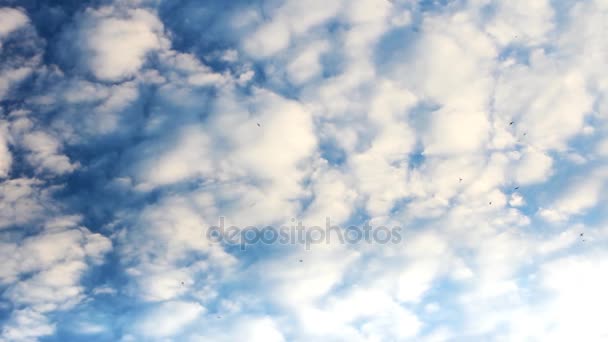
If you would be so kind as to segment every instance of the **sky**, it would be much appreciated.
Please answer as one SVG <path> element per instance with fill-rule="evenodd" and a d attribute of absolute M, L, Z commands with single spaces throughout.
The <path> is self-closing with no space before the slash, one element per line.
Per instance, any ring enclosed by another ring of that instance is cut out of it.
<path fill-rule="evenodd" d="M 0 0 L 0 341 L 369 341 L 608 341 L 608 285 L 608 0 L 330 0 L 92 0 Z M 262 240 L 280 231 L 289 235 L 298 221 L 305 240 Z M 236 229 L 236 241 L 211 233 L 221 222 Z M 362 226 L 370 226 L 374 239 L 355 239 Z M 331 221 L 332 241 L 317 239 Z M 341 242 L 337 235 L 348 233 L 351 239 Z"/>

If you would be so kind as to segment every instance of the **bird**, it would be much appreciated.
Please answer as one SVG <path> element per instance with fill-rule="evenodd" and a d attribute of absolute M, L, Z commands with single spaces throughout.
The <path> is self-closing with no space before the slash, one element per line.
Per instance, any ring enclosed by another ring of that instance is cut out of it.
<path fill-rule="evenodd" d="M 300 258 L 299 262 L 303 262 L 302 258 L 301 260 Z"/>
<path fill-rule="evenodd" d="M 527 134 L 527 132 L 523 133 L 524 136 L 528 135 Z"/>
<path fill-rule="evenodd" d="M 518 190 L 519 188 L 519 186 L 518 186 L 514 188 L 514 190 Z"/>
<path fill-rule="evenodd" d="M 462 182 L 463 179 L 461 178 L 459 178 L 459 182 Z"/>
<path fill-rule="evenodd" d="M 260 127 L 261 127 L 260 123 L 257 123 L 257 126 Z"/>
<path fill-rule="evenodd" d="M 490 200 L 489 205 L 492 205 L 492 202 Z"/>
<path fill-rule="evenodd" d="M 509 124 L 509 125 L 513 125 L 514 122 L 512 120 Z"/>
<path fill-rule="evenodd" d="M 580 233 L 580 236 L 583 237 L 584 235 L 584 233 Z"/>

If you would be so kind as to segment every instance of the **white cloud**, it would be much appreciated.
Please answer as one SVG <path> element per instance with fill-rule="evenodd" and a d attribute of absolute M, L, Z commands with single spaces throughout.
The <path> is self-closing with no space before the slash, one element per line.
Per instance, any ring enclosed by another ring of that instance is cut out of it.
<path fill-rule="evenodd" d="M 266 57 L 275 54 L 284 49 L 289 45 L 290 37 L 290 32 L 286 20 L 281 18 L 273 20 L 271 23 L 266 23 L 260 26 L 248 41 L 245 42 L 245 49 L 252 55 L 260 57 Z"/>
<path fill-rule="evenodd" d="M 162 48 L 165 43 L 162 24 L 155 14 L 143 9 L 129 9 L 123 10 L 119 8 L 103 7 L 96 10 L 88 10 L 81 24 L 81 41 L 84 46 L 83 51 L 87 59 L 85 62 L 91 73 L 100 80 L 113 81 L 119 81 L 131 76 L 141 68 L 144 63 L 148 53 L 154 50 Z"/>
<path fill-rule="evenodd" d="M 25 66 L 21 67 L 12 69 L 0 69 L 0 99 L 5 97 L 5 96 L 11 88 L 13 86 L 21 82 L 32 73 L 32 68 Z"/>
<path fill-rule="evenodd" d="M 596 147 L 596 152 L 599 156 L 604 157 L 608 157 L 608 138 L 599 142 Z"/>
<path fill-rule="evenodd" d="M 248 341 L 257 342 L 282 342 L 286 341 L 276 321 L 269 317 L 259 316 L 261 317 L 249 316 L 245 316 L 224 326 L 218 326 L 217 319 L 215 323 L 207 321 L 209 333 L 201 334 L 192 334 L 191 338 L 194 340 L 211 340 L 219 342 L 227 342 L 242 339 L 245 335 Z"/>
<path fill-rule="evenodd" d="M 487 1 L 494 7 L 491 19 L 487 23 L 487 31 L 502 45 L 513 43 L 517 43 L 533 45 L 539 44 L 545 42 L 554 25 L 554 11 L 550 2 L 546 0 L 531 2 L 520 0 L 514 1 Z"/>
<path fill-rule="evenodd" d="M 568 140 L 583 131 L 585 118 L 591 111 L 592 99 L 585 87 L 585 80 L 580 71 L 575 68 L 571 68 L 553 59 L 540 49 L 530 51 L 530 61 L 528 65 L 516 64 L 505 66 L 498 84 L 496 94 L 496 110 L 504 117 L 515 121 L 514 133 L 519 141 L 524 144 L 533 146 L 541 150 L 550 149 L 564 150 Z M 526 89 L 525 93 L 520 89 Z"/>
<path fill-rule="evenodd" d="M 0 40 L 9 34 L 14 31 L 25 25 L 29 22 L 29 18 L 21 10 L 13 8 L 6 7 L 2 7 L 0 10 Z M 2 46 L 0 41 L 0 49 Z"/>
<path fill-rule="evenodd" d="M 97 334 L 105 332 L 108 330 L 107 327 L 99 324 L 95 324 L 90 322 L 82 322 L 78 324 L 77 324 L 75 328 L 75 332 L 86 335 L 89 334 Z"/>
<path fill-rule="evenodd" d="M 514 179 L 517 184 L 523 185 L 545 181 L 551 174 L 553 163 L 552 158 L 546 154 L 532 148 L 526 148 L 523 152 L 515 167 L 514 174 Z"/>
<path fill-rule="evenodd" d="M 8 131 L 4 122 L 0 120 L 0 179 L 7 177 L 11 167 L 12 163 L 12 155 L 8 148 L 8 140 L 7 142 Z"/>
<path fill-rule="evenodd" d="M 297 53 L 292 59 L 287 67 L 287 72 L 289 73 L 289 77 L 292 82 L 296 84 L 301 84 L 318 75 L 322 71 L 322 66 L 319 60 L 321 54 L 325 52 L 328 48 L 328 44 L 325 42 L 317 42 L 303 48 L 303 51 Z"/>
<path fill-rule="evenodd" d="M 55 329 L 46 315 L 52 312 L 71 309 L 85 299 L 84 289 L 80 284 L 80 279 L 91 264 L 99 263 L 106 253 L 113 249 L 110 240 L 83 227 L 74 226 L 78 223 L 79 217 L 57 217 L 56 219 L 47 221 L 42 231 L 38 234 L 13 242 L 4 241 L 2 250 L 4 265 L 0 273 L 0 280 L 7 288 L 2 297 L 10 300 L 19 309 L 12 312 L 9 325 L 3 332 L 3 337 L 13 340 L 30 340 L 36 337 L 52 334 Z"/>
<path fill-rule="evenodd" d="M 590 209 L 596 206 L 599 202 L 603 193 L 603 189 L 608 178 L 608 173 L 606 169 L 601 168 L 591 171 L 585 178 L 575 179 L 569 184 L 565 188 L 558 197 L 553 200 L 548 207 L 540 209 L 538 213 L 541 217 L 551 222 L 556 222 L 568 220 L 571 216 L 581 214 L 586 210 Z"/>
<path fill-rule="evenodd" d="M 29 23 L 30 21 L 26 14 L 20 9 L 5 7 L 0 7 L 0 53 L 4 55 L 2 65 L 0 65 L 0 101 L 17 85 L 32 74 L 41 57 L 38 50 L 34 47 L 39 43 L 35 39 L 35 35 Z M 10 50 L 3 49 L 3 43 L 4 39 L 14 32 L 24 28 L 28 28 L 28 35 L 19 38 L 22 47 L 26 47 L 37 52 L 26 56 L 21 56 L 18 54 L 19 48 L 12 47 Z"/>
<path fill-rule="evenodd" d="M 24 309 L 16 312 L 2 330 L 2 336 L 8 340 L 13 341 L 34 341 L 43 336 L 50 335 L 54 332 L 56 328 L 54 324 L 51 324 L 45 316 L 31 309 Z"/>
<path fill-rule="evenodd" d="M 136 323 L 136 331 L 141 335 L 147 338 L 158 339 L 173 336 L 180 333 L 189 324 L 193 322 L 205 312 L 205 308 L 199 304 L 194 302 L 176 301 L 168 301 L 160 304 L 156 307 L 150 310 L 141 320 Z"/>
<path fill-rule="evenodd" d="M 587 340 L 602 340 L 601 290 L 607 285 L 593 270 L 604 270 L 606 255 L 597 249 L 607 236 L 603 230 L 587 226 L 588 214 L 605 202 L 605 145 L 606 45 L 600 33 L 608 11 L 600 0 L 565 6 L 554 1 L 512 2 L 480 0 L 423 6 L 411 1 L 276 1 L 257 6 L 232 6 L 209 22 L 207 5 L 179 8 L 145 0 L 120 0 L 109 6 L 77 12 L 75 23 L 79 60 L 94 77 L 84 81 L 79 70 L 39 65 L 37 57 L 1 71 L 0 94 L 18 98 L 7 102 L 6 124 L 0 124 L 0 213 L 3 298 L 13 308 L 2 336 L 8 340 L 31 340 L 54 333 L 54 318 L 84 302 L 129 299 L 144 309 L 110 317 L 116 322 L 79 321 L 81 333 L 100 333 L 117 323 L 132 322 L 122 340 L 236 340 L 245 336 L 251 341 L 517 340 L 574 338 L 577 331 Z M 207 240 L 203 233 L 223 215 L 229 224 L 258 226 L 287 223 L 292 216 L 321 226 L 329 216 L 334 224 L 370 222 L 404 227 L 402 244 L 315 245 L 312 250 L 255 245 L 243 252 Z M 129 280 L 124 288 L 106 280 L 87 289 L 81 277 L 102 263 L 115 242 L 117 248 L 116 272 Z M 53 189 L 65 186 L 62 176 L 72 172 L 79 177 L 99 176 L 91 188 L 65 187 L 69 196 L 53 201 Z M 187 47 L 194 21 L 209 23 L 208 30 Z M 28 19 L 0 23 L 0 34 L 24 27 Z M 32 97 L 13 85 L 33 74 Z M 87 196 L 103 195 L 99 208 L 79 201 L 86 189 Z M 80 226 L 82 218 L 111 235 L 111 239 Z M 93 217 L 64 216 L 61 212 L 83 208 Z M 226 25 L 235 30 L 224 37 L 215 23 L 234 19 Z M 186 32 L 178 53 L 168 40 Z M 585 280 L 582 295 L 566 275 Z M 4 179 L 23 172 L 43 179 Z M 209 52 L 208 36 L 225 43 Z M 565 223 L 557 226 L 528 216 L 533 213 L 547 221 Z M 87 153 L 65 155 L 69 146 Z M 580 225 L 564 224 L 575 217 Z"/>
<path fill-rule="evenodd" d="M 3 201 L 0 201 L 0 228 L 8 227 L 14 225 L 24 224 L 38 219 L 45 210 L 46 191 L 40 189 L 41 182 L 34 179 L 27 179 L 24 178 L 8 180 L 0 183 L 0 197 Z"/>
<path fill-rule="evenodd" d="M 21 138 L 21 142 L 24 147 L 30 151 L 27 159 L 32 165 L 36 167 L 38 172 L 48 171 L 59 175 L 72 172 L 77 168 L 77 164 L 71 163 L 68 157 L 60 153 L 61 144 L 57 138 L 43 131 L 33 131 L 24 134 Z"/>
<path fill-rule="evenodd" d="M 551 300 L 543 313 L 546 320 L 545 326 L 547 338 L 568 340 L 574 338 L 581 338 L 591 341 L 598 341 L 608 336 L 608 330 L 601 322 L 601 317 L 608 303 L 603 295 L 605 289 L 608 284 L 608 280 L 605 275 L 608 265 L 606 255 L 602 254 L 590 254 L 582 256 L 572 256 L 559 259 L 543 265 L 540 276 L 542 286 L 549 290 L 552 296 Z"/>
<path fill-rule="evenodd" d="M 336 1 L 328 2 L 321 0 L 313 0 L 309 1 L 304 5 L 301 1 L 289 0 L 272 12 L 272 19 L 259 25 L 254 32 L 245 39 L 244 48 L 248 53 L 257 58 L 268 57 L 276 54 L 282 51 L 288 47 L 293 39 L 308 32 L 311 29 L 329 19 L 337 13 L 341 6 L 341 1 Z"/>
<path fill-rule="evenodd" d="M 524 205 L 525 203 L 524 197 L 517 193 L 513 193 L 509 201 L 509 205 L 513 207 L 520 207 Z"/>

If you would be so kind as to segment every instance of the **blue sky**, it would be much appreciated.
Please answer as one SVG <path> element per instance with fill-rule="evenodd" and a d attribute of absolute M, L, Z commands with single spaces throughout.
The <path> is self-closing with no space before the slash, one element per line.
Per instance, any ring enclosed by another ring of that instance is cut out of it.
<path fill-rule="evenodd" d="M 468 1 L 356 0 L 166 1 L 162 0 L 38 1 L 0 0 L 0 341 L 605 341 L 608 276 L 608 217 L 605 212 L 608 184 L 608 40 L 608 5 L 604 0 Z M 222 218 L 235 227 L 287 226 L 302 220 L 309 235 L 328 218 L 344 233 L 349 226 L 401 227 L 401 238 L 395 243 L 370 243 L 272 244 L 234 245 L 210 241 L 206 232 Z"/>

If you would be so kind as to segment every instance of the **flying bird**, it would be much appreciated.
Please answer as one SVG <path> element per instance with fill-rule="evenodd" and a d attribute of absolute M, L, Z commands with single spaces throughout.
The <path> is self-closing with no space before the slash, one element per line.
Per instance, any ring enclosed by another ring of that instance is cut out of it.
<path fill-rule="evenodd" d="M 299 262 L 303 262 L 302 258 L 301 260 L 300 258 Z"/>
<path fill-rule="evenodd" d="M 462 182 L 463 179 L 461 178 L 459 178 L 459 182 Z"/>
<path fill-rule="evenodd" d="M 257 126 L 260 127 L 261 127 L 260 123 L 257 123 Z"/>
<path fill-rule="evenodd" d="M 580 233 L 580 236 L 583 237 L 584 235 L 584 233 Z"/>
<path fill-rule="evenodd" d="M 514 122 L 512 120 L 509 124 L 509 125 L 513 125 Z"/>
<path fill-rule="evenodd" d="M 489 205 L 492 205 L 492 202 L 490 200 Z"/>
<path fill-rule="evenodd" d="M 518 186 L 513 189 L 517 190 L 519 189 L 519 186 Z"/>

